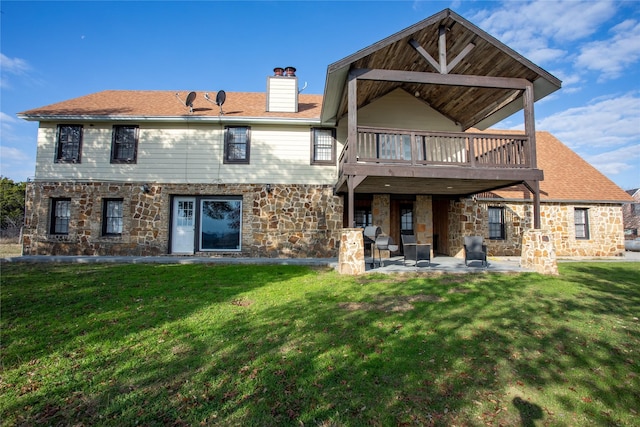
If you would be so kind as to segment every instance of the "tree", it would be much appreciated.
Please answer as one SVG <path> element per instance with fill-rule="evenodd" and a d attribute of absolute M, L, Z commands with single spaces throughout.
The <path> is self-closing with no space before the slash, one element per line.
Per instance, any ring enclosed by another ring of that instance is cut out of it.
<path fill-rule="evenodd" d="M 24 220 L 25 194 L 26 183 L 22 182 L 15 183 L 14 181 L 8 178 L 0 176 L 0 232 L 3 237 L 15 237 L 19 235 Z"/>

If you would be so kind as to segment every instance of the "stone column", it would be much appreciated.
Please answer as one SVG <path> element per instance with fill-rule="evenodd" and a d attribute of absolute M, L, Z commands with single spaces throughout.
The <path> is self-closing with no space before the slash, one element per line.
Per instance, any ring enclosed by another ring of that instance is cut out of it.
<path fill-rule="evenodd" d="M 532 269 L 541 274 L 552 275 L 559 275 L 558 271 L 556 257 L 556 253 L 552 235 L 549 231 L 533 229 L 528 229 L 523 233 L 521 259 L 520 263 L 521 267 Z"/>
<path fill-rule="evenodd" d="M 364 247 L 363 234 L 363 228 L 343 228 L 341 234 L 338 264 L 338 271 L 340 274 L 353 275 L 359 275 L 365 273 Z"/>

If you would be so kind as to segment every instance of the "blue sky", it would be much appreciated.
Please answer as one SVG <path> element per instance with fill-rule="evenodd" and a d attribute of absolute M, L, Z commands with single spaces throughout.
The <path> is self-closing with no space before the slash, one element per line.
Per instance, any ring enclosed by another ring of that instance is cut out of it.
<path fill-rule="evenodd" d="M 273 1 L 195 2 L 1 1 L 1 109 L 0 174 L 20 182 L 34 175 L 37 124 L 16 118 L 18 112 L 99 91 L 113 89 L 147 90 L 246 91 L 266 91 L 266 78 L 275 66 L 296 66 L 299 80 L 308 84 L 305 93 L 322 94 L 328 65 L 448 7 L 562 80 L 564 88 L 536 104 L 536 129 L 548 130 L 624 189 L 640 188 L 640 1 L 350 1 Z M 496 126 L 503 129 L 522 128 L 522 114 L 517 114 Z"/>

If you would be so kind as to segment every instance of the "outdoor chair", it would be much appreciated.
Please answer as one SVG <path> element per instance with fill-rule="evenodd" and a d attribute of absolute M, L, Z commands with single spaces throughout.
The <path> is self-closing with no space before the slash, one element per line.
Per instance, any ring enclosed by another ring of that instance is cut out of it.
<path fill-rule="evenodd" d="M 401 235 L 403 246 L 404 257 L 403 262 L 406 267 L 407 260 L 412 260 L 415 262 L 415 266 L 418 267 L 418 261 L 427 261 L 429 267 L 430 265 L 431 244 L 419 244 L 417 243 L 415 235 Z"/>
<path fill-rule="evenodd" d="M 465 266 L 469 266 L 467 261 L 481 261 L 481 265 L 485 267 L 489 266 L 488 265 L 487 260 L 487 246 L 483 244 L 483 240 L 482 236 L 464 236 L 464 250 Z"/>

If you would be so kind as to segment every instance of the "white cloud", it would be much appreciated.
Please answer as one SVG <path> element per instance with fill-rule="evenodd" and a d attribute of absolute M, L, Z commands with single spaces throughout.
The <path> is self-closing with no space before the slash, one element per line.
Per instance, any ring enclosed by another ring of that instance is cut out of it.
<path fill-rule="evenodd" d="M 2 159 L 2 164 L 7 163 L 22 162 L 26 161 L 31 160 L 28 154 L 18 148 L 2 145 L 0 148 L 0 156 Z"/>
<path fill-rule="evenodd" d="M 592 147 L 619 146 L 633 142 L 637 144 L 640 137 L 640 95 L 636 92 L 631 92 L 616 98 L 601 99 L 593 100 L 590 104 L 583 107 L 572 108 L 545 118 L 535 123 L 538 130 L 548 130 L 569 146 L 573 148 L 588 146 Z"/>
<path fill-rule="evenodd" d="M 567 42 L 576 41 L 592 35 L 597 31 L 600 25 L 616 14 L 616 4 L 611 1 L 553 1 L 536 0 L 528 2 L 521 2 L 505 1 L 500 5 L 500 9 L 484 10 L 471 17 L 471 22 L 477 22 L 480 27 L 507 45 L 520 52 L 535 63 L 543 63 L 557 60 L 567 56 L 569 51 L 552 46 L 553 41 L 559 42 L 563 46 L 567 46 Z"/>
<path fill-rule="evenodd" d="M 600 80 L 606 80 L 619 77 L 624 69 L 630 65 L 640 60 L 640 22 L 633 20 L 627 20 L 610 29 L 614 36 L 607 40 L 599 40 L 585 44 L 580 50 L 580 54 L 576 57 L 575 66 L 584 68 L 602 73 Z"/>
<path fill-rule="evenodd" d="M 17 58 L 10 58 L 0 52 L 0 62 L 2 65 L 2 71 L 18 75 L 20 74 L 24 74 L 30 70 L 31 68 L 25 59 Z"/>
<path fill-rule="evenodd" d="M 633 145 L 627 146 L 611 151 L 601 153 L 594 155 L 584 155 L 585 159 L 603 173 L 609 175 L 617 175 L 626 171 L 634 169 L 638 170 L 640 166 L 638 163 L 640 160 L 640 145 L 635 144 Z"/>
<path fill-rule="evenodd" d="M 10 88 L 11 86 L 8 76 L 9 74 L 18 76 L 22 76 L 27 75 L 32 68 L 31 67 L 26 60 L 19 58 L 11 58 L 1 53 L 0 54 L 1 73 L 0 80 L 0 88 Z"/>

